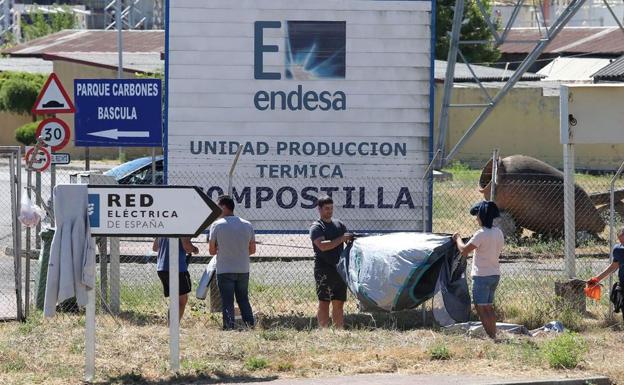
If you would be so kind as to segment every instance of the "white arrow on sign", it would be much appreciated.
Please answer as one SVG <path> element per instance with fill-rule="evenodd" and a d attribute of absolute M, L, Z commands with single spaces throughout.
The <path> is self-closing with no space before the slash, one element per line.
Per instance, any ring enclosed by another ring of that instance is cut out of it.
<path fill-rule="evenodd" d="M 121 131 L 117 129 L 110 129 L 106 130 L 88 133 L 89 135 L 101 137 L 111 139 L 117 140 L 121 137 L 136 138 L 149 138 L 151 132 L 147 131 Z"/>
<path fill-rule="evenodd" d="M 164 237 L 198 236 L 202 232 L 221 215 L 221 210 L 209 197 L 198 188 L 193 186 L 101 186 L 89 185 L 88 189 L 89 199 L 89 216 L 92 234 L 105 236 L 134 235 Z"/>

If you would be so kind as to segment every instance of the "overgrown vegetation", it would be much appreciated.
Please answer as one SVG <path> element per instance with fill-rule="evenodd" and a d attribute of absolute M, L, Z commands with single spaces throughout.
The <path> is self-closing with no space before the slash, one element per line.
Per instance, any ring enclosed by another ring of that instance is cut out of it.
<path fill-rule="evenodd" d="M 543 354 L 551 368 L 560 369 L 572 369 L 578 366 L 587 350 L 587 344 L 581 335 L 571 332 L 566 332 L 548 341 L 543 345 Z"/>

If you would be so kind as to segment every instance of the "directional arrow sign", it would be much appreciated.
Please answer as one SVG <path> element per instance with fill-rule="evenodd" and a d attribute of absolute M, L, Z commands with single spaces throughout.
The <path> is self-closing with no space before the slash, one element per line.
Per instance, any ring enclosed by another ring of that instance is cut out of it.
<path fill-rule="evenodd" d="M 89 185 L 88 189 L 89 199 L 89 216 L 92 235 L 110 236 L 129 235 L 163 237 L 197 236 L 221 215 L 221 210 L 214 202 L 197 187 L 190 186 L 102 186 Z"/>
<path fill-rule="evenodd" d="M 120 138 L 150 138 L 150 131 L 121 131 L 117 129 L 109 129 L 111 130 L 106 130 L 95 132 L 91 132 L 87 134 L 89 135 L 117 140 Z"/>
<path fill-rule="evenodd" d="M 162 143 L 162 85 L 160 79 L 75 79 L 74 84 L 74 98 L 76 106 L 74 137 L 76 146 L 96 147 L 101 146 L 161 147 Z"/>

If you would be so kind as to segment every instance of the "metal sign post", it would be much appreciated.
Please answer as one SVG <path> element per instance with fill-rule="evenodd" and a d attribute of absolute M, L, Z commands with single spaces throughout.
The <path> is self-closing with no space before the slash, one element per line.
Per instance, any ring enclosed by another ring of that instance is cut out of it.
<path fill-rule="evenodd" d="M 179 237 L 194 237 L 200 234 L 221 215 L 221 210 L 203 191 L 196 187 L 188 186 L 113 186 L 88 185 L 89 219 L 92 235 L 115 237 L 129 235 L 134 236 L 169 237 L 169 267 L 170 295 L 169 318 L 170 340 L 170 360 L 171 370 L 176 371 L 180 368 L 179 349 L 179 263 Z M 85 358 L 85 380 L 93 381 L 95 368 L 95 288 L 88 291 Z"/>

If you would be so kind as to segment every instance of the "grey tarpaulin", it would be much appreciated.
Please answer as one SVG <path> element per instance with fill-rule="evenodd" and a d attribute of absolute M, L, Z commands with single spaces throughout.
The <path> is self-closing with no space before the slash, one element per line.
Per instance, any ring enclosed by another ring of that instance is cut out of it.
<path fill-rule="evenodd" d="M 459 266 L 456 260 L 460 258 L 457 250 L 450 236 L 430 233 L 404 233 L 387 234 L 359 237 L 343 252 L 337 268 L 351 291 L 357 298 L 364 309 L 383 311 L 399 311 L 414 308 L 433 297 L 442 268 L 447 265 L 449 270 L 454 266 Z M 470 303 L 468 297 L 466 305 L 469 310 Z M 459 280 L 466 279 L 460 274 Z M 449 277 L 454 277 L 451 270 Z"/>
<path fill-rule="evenodd" d="M 433 302 L 433 317 L 440 326 L 446 326 L 468 321 L 470 316 L 470 298 L 468 286 L 465 275 L 467 263 L 465 259 L 456 254 L 451 258 L 447 258 L 442 265 L 436 287 Z"/>

